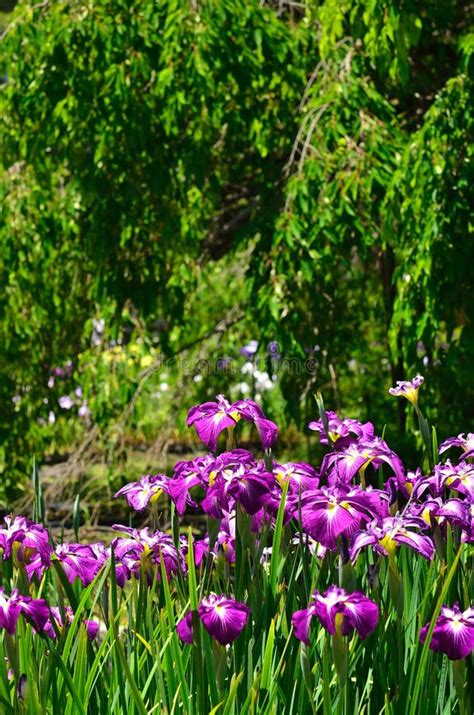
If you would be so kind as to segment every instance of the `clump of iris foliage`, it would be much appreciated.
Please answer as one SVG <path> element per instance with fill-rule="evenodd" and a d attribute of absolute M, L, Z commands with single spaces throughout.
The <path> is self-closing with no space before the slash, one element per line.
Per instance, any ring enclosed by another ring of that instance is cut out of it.
<path fill-rule="evenodd" d="M 121 713 L 428 713 L 472 713 L 472 653 L 474 649 L 473 563 L 474 434 L 460 435 L 437 445 L 436 433 L 421 412 L 418 396 L 422 376 L 393 387 L 390 394 L 408 399 L 413 405 L 425 443 L 421 465 L 411 472 L 371 424 L 328 413 L 318 395 L 319 419 L 309 423 L 327 450 L 318 468 L 304 463 L 278 463 L 271 454 L 279 429 L 252 399 L 230 402 L 221 395 L 188 411 L 188 422 L 211 452 L 176 464 L 173 475 L 147 475 L 117 492 L 137 512 L 149 511 L 150 525 L 143 528 L 115 524 L 110 545 L 69 543 L 54 540 L 41 522 L 44 511 L 38 479 L 36 486 L 35 521 L 8 515 L 0 530 L 3 588 L 0 594 L 0 699 L 2 712 Z M 253 423 L 262 443 L 263 458 L 238 447 L 239 423 Z M 184 526 L 196 512 L 202 531 Z M 163 522 L 167 508 L 171 509 L 170 525 Z"/>

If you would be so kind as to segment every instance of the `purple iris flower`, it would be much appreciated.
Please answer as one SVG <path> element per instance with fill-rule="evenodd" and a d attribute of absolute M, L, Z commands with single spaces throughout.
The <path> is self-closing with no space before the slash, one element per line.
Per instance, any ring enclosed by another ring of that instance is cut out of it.
<path fill-rule="evenodd" d="M 248 473 L 252 474 L 258 471 L 258 465 L 251 453 L 242 449 L 236 449 L 223 453 L 212 460 L 204 471 L 202 476 L 205 484 L 206 495 L 202 503 L 202 507 L 204 511 L 215 518 L 220 519 L 226 514 L 233 510 L 236 495 L 238 497 L 238 486 L 236 482 Z M 257 503 L 254 508 L 258 511 L 260 507 Z"/>
<path fill-rule="evenodd" d="M 147 507 L 150 502 L 155 502 L 163 492 L 167 493 L 169 481 L 168 477 L 164 475 L 159 474 L 155 475 L 145 475 L 139 481 L 130 483 L 121 488 L 114 496 L 114 498 L 125 495 L 128 505 L 136 511 L 142 511 Z"/>
<path fill-rule="evenodd" d="M 464 462 L 454 467 L 448 460 L 446 464 L 435 468 L 435 469 L 442 485 L 454 490 L 468 497 L 471 501 L 474 500 L 474 465 Z"/>
<path fill-rule="evenodd" d="M 14 589 L 9 596 L 6 595 L 3 588 L 0 588 L 0 628 L 4 628 L 10 635 L 14 634 L 19 616 L 22 614 L 32 623 L 37 631 L 43 631 L 48 620 L 50 611 L 48 605 L 44 599 L 34 599 L 30 597 L 19 594 L 18 590 Z"/>
<path fill-rule="evenodd" d="M 112 525 L 113 529 L 127 534 L 128 538 L 117 538 L 113 540 L 114 551 L 117 562 L 116 567 L 117 581 L 121 587 L 129 577 L 139 578 L 141 568 L 149 577 L 154 567 L 159 567 L 161 559 L 169 577 L 179 570 L 186 571 L 185 553 L 187 541 L 183 535 L 179 551 L 175 546 L 171 536 L 161 531 L 151 532 L 147 527 L 139 530 L 119 525 Z M 160 578 L 159 568 L 156 576 Z"/>
<path fill-rule="evenodd" d="M 374 436 L 374 426 L 371 422 L 362 423 L 354 419 L 348 418 L 339 419 L 336 413 L 332 411 L 326 411 L 326 417 L 328 425 L 328 436 L 332 444 L 337 444 L 338 447 L 348 446 L 355 438 L 370 439 Z M 308 422 L 308 428 L 319 433 L 321 444 L 329 444 L 322 420 Z"/>
<path fill-rule="evenodd" d="M 101 566 L 110 558 L 110 548 L 105 546 L 102 542 L 96 542 L 88 544 L 88 545 L 94 557 L 100 562 Z"/>
<path fill-rule="evenodd" d="M 405 483 L 402 489 L 405 495 L 409 497 L 417 487 L 418 483 L 420 483 L 424 478 L 422 471 L 419 466 L 415 471 L 407 471 Z"/>
<path fill-rule="evenodd" d="M 363 439 L 351 444 L 344 449 L 335 451 L 325 455 L 321 467 L 321 473 L 328 472 L 328 485 L 349 484 L 360 471 L 364 472 L 370 464 L 377 470 L 384 462 L 391 468 L 399 485 L 403 486 L 406 481 L 405 470 L 400 459 L 381 438 L 376 437 L 371 439 Z"/>
<path fill-rule="evenodd" d="M 64 543 L 56 546 L 54 554 L 61 563 L 63 569 L 69 582 L 73 583 L 76 578 L 80 579 L 84 587 L 92 582 L 105 561 L 98 559 L 89 545 L 71 544 Z"/>
<path fill-rule="evenodd" d="M 472 606 L 462 613 L 459 606 L 456 602 L 452 608 L 445 606 L 442 607 L 434 628 L 429 647 L 433 651 L 445 653 L 452 660 L 458 660 L 467 657 L 474 649 L 474 609 Z M 421 642 L 424 643 L 429 629 L 430 624 L 428 623 L 421 629 L 419 637 Z"/>
<path fill-rule="evenodd" d="M 223 555 L 226 562 L 230 564 L 235 563 L 235 528 L 233 534 L 229 533 L 226 529 L 221 529 L 218 534 L 212 553 L 213 557 L 216 558 L 219 554 Z"/>
<path fill-rule="evenodd" d="M 194 560 L 195 566 L 199 568 L 205 556 L 209 555 L 209 536 L 205 535 L 202 539 L 196 539 L 193 544 Z"/>
<path fill-rule="evenodd" d="M 241 348 L 240 353 L 246 358 L 252 358 L 256 353 L 258 349 L 259 343 L 257 340 L 251 340 L 249 343 Z"/>
<path fill-rule="evenodd" d="M 402 396 L 409 400 L 413 405 L 417 405 L 418 401 L 418 393 L 419 389 L 424 382 L 424 377 L 420 375 L 416 375 L 411 381 L 397 381 L 396 386 L 389 389 L 389 394 L 393 396 Z"/>
<path fill-rule="evenodd" d="M 53 618 L 57 630 L 61 631 L 64 626 L 63 620 L 60 609 L 56 607 L 50 609 L 51 613 L 45 626 L 44 631 L 47 636 L 52 639 L 56 639 L 56 631 L 53 622 Z M 94 640 L 97 635 L 99 629 L 99 625 L 96 621 L 85 619 L 83 622 L 86 628 L 87 635 L 90 640 Z M 66 625 L 68 626 L 73 622 L 74 616 L 74 612 L 70 606 L 66 606 L 64 612 Z"/>
<path fill-rule="evenodd" d="M 278 435 L 278 428 L 276 424 L 267 418 L 258 404 L 252 400 L 248 399 L 244 399 L 236 402 L 234 406 L 244 420 L 254 423 L 259 434 L 263 449 L 266 450 L 272 446 Z"/>
<path fill-rule="evenodd" d="M 255 515 L 262 507 L 265 502 L 265 498 L 270 494 L 275 482 L 275 478 L 272 473 L 255 470 L 253 471 L 248 471 L 241 467 L 238 473 L 231 478 L 227 486 L 227 494 L 241 504 L 243 508 L 248 514 Z"/>
<path fill-rule="evenodd" d="M 229 403 L 227 399 L 222 395 L 218 395 L 215 402 L 208 402 L 192 407 L 189 411 L 187 417 L 187 423 L 188 427 L 194 425 L 197 433 L 199 437 L 210 450 L 216 451 L 218 436 L 225 429 L 235 427 L 241 416 L 234 404 Z"/>
<path fill-rule="evenodd" d="M 474 543 L 474 502 L 469 504 L 470 520 L 469 518 L 470 523 L 469 528 L 462 532 L 461 539 L 462 543 Z"/>
<path fill-rule="evenodd" d="M 435 547 L 431 538 L 412 530 L 413 528 L 422 529 L 426 528 L 426 523 L 421 518 L 413 517 L 405 518 L 401 516 L 383 518 L 382 524 L 375 521 L 368 524 L 364 531 L 358 531 L 353 535 L 349 551 L 351 560 L 354 562 L 362 549 L 371 545 L 378 554 L 385 556 L 393 556 L 398 546 L 405 544 L 430 561 L 435 554 Z"/>
<path fill-rule="evenodd" d="M 422 479 L 417 483 L 413 492 L 414 498 L 419 499 L 428 489 L 434 497 L 443 496 L 445 486 L 466 496 L 472 501 L 474 498 L 474 465 L 464 462 L 458 465 L 453 465 L 449 459 L 444 464 L 435 465 L 432 475 Z"/>
<path fill-rule="evenodd" d="M 252 517 L 252 525 L 251 529 L 256 533 L 260 532 L 265 523 L 269 523 L 273 525 L 281 504 L 282 494 L 282 489 L 278 483 L 264 498 L 264 507 Z M 294 490 L 287 498 L 284 508 L 283 523 L 285 525 L 289 523 L 298 513 L 298 492 Z"/>
<path fill-rule="evenodd" d="M 177 633 L 180 639 L 186 643 L 190 645 L 193 643 L 192 615 L 192 612 L 188 612 L 185 617 L 178 622 L 176 628 Z"/>
<path fill-rule="evenodd" d="M 248 399 L 240 400 L 232 404 L 222 395 L 218 395 L 215 402 L 208 402 L 193 407 L 188 411 L 187 422 L 188 426 L 194 425 L 198 435 L 209 449 L 216 452 L 218 436 L 224 429 L 233 428 L 241 418 L 254 423 L 261 438 L 263 449 L 268 449 L 274 442 L 278 433 L 278 427 L 265 416 L 258 404 Z"/>
<path fill-rule="evenodd" d="M 426 522 L 427 526 L 432 527 L 436 523 L 442 525 L 446 523 L 453 525 L 457 525 L 464 529 L 470 529 L 470 513 L 469 504 L 465 501 L 455 498 L 443 501 L 440 497 L 429 499 L 422 503 L 411 503 L 404 512 L 404 517 L 420 517 Z"/>
<path fill-rule="evenodd" d="M 236 529 L 236 516 L 235 512 L 225 515 L 220 524 L 220 529 L 218 533 L 216 543 L 213 550 L 213 554 L 216 558 L 220 552 L 223 554 L 225 559 L 228 563 L 235 563 L 235 551 Z"/>
<path fill-rule="evenodd" d="M 319 485 L 319 475 L 316 469 L 310 465 L 305 463 L 292 463 L 280 464 L 273 461 L 273 472 L 277 480 L 282 487 L 289 480 L 288 492 L 293 493 L 317 488 Z"/>
<path fill-rule="evenodd" d="M 211 593 L 208 598 L 203 598 L 198 607 L 198 615 L 209 634 L 222 645 L 227 645 L 235 640 L 240 634 L 246 625 L 250 611 L 246 605 L 224 595 L 218 595 Z M 188 613 L 177 625 L 178 636 L 188 643 L 192 643 L 193 638 L 191 613 Z"/>
<path fill-rule="evenodd" d="M 268 351 L 271 356 L 276 359 L 278 359 L 281 357 L 279 344 L 275 341 L 271 341 L 268 345 Z"/>
<path fill-rule="evenodd" d="M 3 558 L 7 559 L 12 555 L 16 564 L 25 568 L 27 575 L 30 580 L 36 575 L 40 579 L 46 568 L 50 566 L 50 559 L 52 551 L 47 530 L 40 525 L 21 516 L 14 517 L 6 516 L 4 520 L 5 527 L 0 528 L 0 547 L 3 551 Z"/>
<path fill-rule="evenodd" d="M 203 510 L 215 518 L 221 518 L 225 513 L 229 513 L 233 508 L 235 502 L 239 502 L 247 513 L 255 514 L 261 509 L 265 502 L 265 498 L 270 494 L 275 482 L 274 474 L 255 468 L 251 469 L 241 463 L 232 467 L 214 472 L 215 476 L 210 482 L 206 496 L 202 503 Z"/>
<path fill-rule="evenodd" d="M 309 630 L 312 618 L 316 616 L 327 631 L 332 635 L 338 634 L 343 635 L 349 635 L 355 628 L 362 640 L 366 638 L 373 632 L 378 622 L 379 612 L 378 605 L 360 592 L 347 593 L 344 589 L 332 585 L 323 596 L 316 590 L 312 597 L 312 601 L 307 608 L 294 613 L 292 619 L 295 635 L 301 641 L 309 645 Z"/>
<path fill-rule="evenodd" d="M 466 437 L 463 432 L 456 437 L 450 438 L 442 443 L 439 448 L 439 453 L 441 454 L 451 447 L 460 447 L 464 453 L 461 457 L 461 459 L 467 459 L 474 456 L 474 433 L 468 433 Z"/>
<path fill-rule="evenodd" d="M 343 487 L 333 488 L 324 487 L 320 489 L 307 491 L 300 496 L 293 495 L 288 498 L 293 508 L 296 519 L 301 508 L 302 527 L 304 531 L 327 548 L 336 549 L 337 539 L 340 535 L 348 536 L 365 522 L 382 517 L 387 511 L 385 500 L 386 494 L 377 490 L 364 490 L 358 487 Z"/>
<path fill-rule="evenodd" d="M 14 544 L 18 549 L 18 545 L 23 546 L 25 555 L 28 550 L 39 552 L 47 559 L 51 553 L 51 547 L 49 541 L 49 535 L 46 529 L 42 526 L 22 516 L 12 517 L 8 515 L 4 518 L 5 527 L 0 528 L 0 546 L 4 553 L 4 558 L 10 558 Z"/>
<path fill-rule="evenodd" d="M 249 469 L 253 469 L 258 468 L 258 463 L 250 451 L 243 449 L 234 449 L 222 453 L 216 457 L 211 457 L 207 464 L 203 470 L 203 479 L 206 485 L 211 485 L 215 480 L 217 476 L 221 476 L 225 478 L 226 474 L 230 474 L 234 468 L 243 466 Z"/>
<path fill-rule="evenodd" d="M 223 645 L 227 645 L 236 639 L 240 634 L 246 625 L 250 611 L 248 606 L 224 595 L 210 594 L 208 598 L 203 598 L 198 608 L 198 614 L 206 629 L 213 638 Z"/>
<path fill-rule="evenodd" d="M 170 497 L 176 505 L 177 512 L 181 517 L 185 512 L 187 505 L 197 509 L 197 504 L 190 496 L 190 491 L 193 487 L 198 486 L 207 487 L 209 480 L 209 473 L 214 467 L 216 463 L 216 457 L 210 454 L 201 457 L 200 456 L 188 461 L 180 461 L 175 464 L 173 478 L 168 481 L 168 492 Z"/>

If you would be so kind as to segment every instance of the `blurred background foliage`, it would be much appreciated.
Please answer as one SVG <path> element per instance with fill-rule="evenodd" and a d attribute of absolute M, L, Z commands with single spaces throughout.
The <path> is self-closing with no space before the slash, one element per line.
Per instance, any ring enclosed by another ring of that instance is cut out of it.
<path fill-rule="evenodd" d="M 428 380 L 422 396 L 443 437 L 473 428 L 474 368 L 472 193 L 472 6 L 453 0 L 300 0 L 58 0 L 1 2 L 0 243 L 0 502 L 7 507 L 25 488 L 33 454 L 40 463 L 68 460 L 63 482 L 81 479 L 91 464 L 104 465 L 111 486 L 138 471 L 162 465 L 167 450 L 186 451 L 185 411 L 191 404 L 220 392 L 256 396 L 283 428 L 283 449 L 310 459 L 318 447 L 304 430 L 307 417 L 315 415 L 313 392 L 322 390 L 328 408 L 375 422 L 395 447 L 411 448 L 403 405 L 386 397 L 391 383 L 420 371 Z M 138 465 L 130 462 L 130 453 L 141 449 L 145 456 Z"/>

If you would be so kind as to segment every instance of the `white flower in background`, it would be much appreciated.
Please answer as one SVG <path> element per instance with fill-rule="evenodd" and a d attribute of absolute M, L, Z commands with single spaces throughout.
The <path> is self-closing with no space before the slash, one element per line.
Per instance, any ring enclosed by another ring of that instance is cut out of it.
<path fill-rule="evenodd" d="M 55 381 L 53 376 L 51 376 L 48 380 L 48 381 L 47 385 L 50 389 L 54 387 Z"/>
<path fill-rule="evenodd" d="M 266 371 L 262 371 L 256 370 L 254 374 L 255 383 L 256 387 L 259 391 L 263 391 L 270 390 L 274 388 L 274 383 L 269 375 Z"/>
<path fill-rule="evenodd" d="M 235 386 L 238 391 L 242 394 L 248 394 L 250 391 L 250 387 L 247 383 L 243 382 L 239 383 Z"/>
<path fill-rule="evenodd" d="M 200 374 L 196 374 L 193 378 L 193 382 L 196 383 L 198 383 L 202 381 L 203 380 L 203 376 Z"/>
<path fill-rule="evenodd" d="M 241 373 L 244 374 L 253 374 L 255 369 L 255 367 L 253 363 L 248 361 L 246 361 L 242 367 L 241 369 Z"/>
<path fill-rule="evenodd" d="M 79 386 L 75 388 L 75 394 L 78 398 L 82 398 L 83 394 L 82 388 Z"/>
<path fill-rule="evenodd" d="M 58 402 L 61 408 L 67 410 L 69 410 L 73 407 L 74 403 L 70 396 L 66 395 L 64 395 L 59 398 Z"/>
<path fill-rule="evenodd" d="M 99 346 L 102 341 L 102 335 L 104 331 L 105 327 L 105 319 L 93 319 L 92 321 L 93 327 L 93 331 L 91 339 L 91 344 L 94 346 Z"/>
<path fill-rule="evenodd" d="M 160 383 L 158 388 L 160 392 L 165 392 L 169 390 L 169 384 L 165 382 L 161 382 L 163 383 Z"/>
<path fill-rule="evenodd" d="M 81 418 L 86 417 L 89 413 L 88 402 L 84 401 L 82 405 L 81 405 L 78 410 L 78 414 Z"/>
<path fill-rule="evenodd" d="M 51 410 L 48 414 L 48 423 L 51 425 L 55 423 L 56 419 L 55 413 Z"/>

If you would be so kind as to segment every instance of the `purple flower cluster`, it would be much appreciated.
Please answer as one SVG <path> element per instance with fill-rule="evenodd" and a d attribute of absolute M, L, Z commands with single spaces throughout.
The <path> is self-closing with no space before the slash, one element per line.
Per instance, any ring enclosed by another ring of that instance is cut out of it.
<path fill-rule="evenodd" d="M 353 562 L 364 548 L 371 547 L 378 556 L 393 557 L 401 545 L 411 548 L 427 559 L 432 559 L 435 553 L 434 528 L 445 534 L 447 526 L 460 528 L 462 541 L 473 542 L 474 467 L 466 457 L 470 448 L 463 436 L 446 441 L 445 446 L 462 446 L 465 451 L 464 457 L 457 466 L 448 461 L 435 466 L 432 475 L 424 476 L 420 470 L 408 473 L 399 457 L 375 432 L 373 424 L 346 418 L 339 419 L 334 412 L 327 412 L 324 419 L 310 423 L 310 429 L 319 432 L 321 442 L 332 448 L 323 458 L 319 471 L 310 465 L 302 463 L 282 464 L 255 459 L 251 453 L 242 449 L 235 449 L 216 455 L 210 454 L 177 464 L 170 479 L 163 475 L 147 476 L 122 488 L 116 496 L 125 495 L 130 505 L 139 511 L 164 492 L 175 503 L 178 514 L 182 516 L 187 508 L 200 508 L 209 516 L 219 521 L 218 537 L 210 550 L 214 556 L 222 549 L 232 561 L 235 532 L 235 511 L 238 505 L 252 517 L 252 528 L 257 533 L 264 523 L 273 524 L 280 505 L 283 487 L 289 483 L 283 522 L 293 521 L 296 527 L 324 549 L 338 551 L 342 538 Z M 202 439 L 215 450 L 220 430 L 234 427 L 240 418 L 272 424 L 257 405 L 248 399 L 230 404 L 221 394 L 215 401 L 192 407 L 187 422 L 194 425 Z M 394 393 L 418 389 L 424 380 L 418 375 L 412 382 L 399 384 Z M 201 559 L 208 552 L 209 540 L 204 536 L 196 550 L 196 558 Z M 453 498 L 446 494 L 447 490 L 455 493 Z"/>
<path fill-rule="evenodd" d="M 0 547 L 4 561 L 12 557 L 14 565 L 24 571 L 29 581 L 34 578 L 41 579 L 46 569 L 50 568 L 52 560 L 56 560 L 60 562 L 68 579 L 72 583 L 78 577 L 84 585 L 91 583 L 107 558 L 108 553 L 102 544 L 83 545 L 79 544 L 60 544 L 54 550 L 51 544 L 48 531 L 42 526 L 21 516 L 13 517 L 7 515 L 4 519 L 4 524 L 0 529 Z"/>
<path fill-rule="evenodd" d="M 47 621 L 44 627 L 44 633 L 52 639 L 56 639 L 56 633 L 62 631 L 64 627 L 71 624 L 74 618 L 74 613 L 71 607 L 67 606 L 64 610 L 64 621 L 60 609 L 56 607 L 52 607 Z M 85 619 L 83 623 L 86 629 L 89 640 L 94 640 L 98 634 L 99 628 L 99 623 L 92 620 Z"/>
<path fill-rule="evenodd" d="M 185 558 L 187 550 L 187 542 L 184 536 L 180 539 L 179 548 L 176 548 L 170 535 L 160 531 L 150 532 L 149 528 L 137 529 L 114 524 L 113 529 L 127 536 L 114 538 L 112 544 L 114 552 L 117 583 L 122 586 L 132 577 L 139 579 L 142 572 L 150 581 L 154 573 L 160 579 L 160 563 L 164 564 L 168 577 L 180 570 L 184 573 L 186 569 L 186 563 Z"/>
<path fill-rule="evenodd" d="M 44 634 L 51 638 L 56 638 L 56 632 L 63 629 L 63 619 L 59 608 L 55 607 L 50 608 L 44 598 L 34 598 L 20 593 L 17 589 L 13 589 L 9 595 L 5 593 L 4 589 L 0 587 L 0 627 L 6 630 L 10 635 L 14 635 L 18 620 L 21 615 L 33 626 L 35 632 Z M 83 620 L 89 639 L 94 639 L 98 633 L 99 625 L 95 620 Z M 74 613 L 70 607 L 66 607 L 64 613 L 67 626 L 71 623 L 74 617 Z"/>
<path fill-rule="evenodd" d="M 400 548 L 408 548 L 430 561 L 438 549 L 441 553 L 452 529 L 459 543 L 474 543 L 474 450 L 472 433 L 448 439 L 441 445 L 440 454 L 454 447 L 463 450 L 458 463 L 448 460 L 436 464 L 429 474 L 407 471 L 402 461 L 385 440 L 375 434 L 374 426 L 328 412 L 309 425 L 328 449 L 318 469 L 303 462 L 279 463 L 267 452 L 264 459 L 257 459 L 248 450 L 235 448 L 216 454 L 220 432 L 227 429 L 231 437 L 238 422 L 242 419 L 256 426 L 264 450 L 268 450 L 276 439 L 278 428 L 251 399 L 231 403 L 221 394 L 214 401 L 195 406 L 188 413 L 188 423 L 213 453 L 176 463 L 172 475 L 148 474 L 122 487 L 115 496 L 124 496 L 130 507 L 139 513 L 152 505 L 154 517 L 164 494 L 180 517 L 189 509 L 199 510 L 208 517 L 209 532 L 193 542 L 195 567 L 224 564 L 229 573 L 236 557 L 236 526 L 243 518 L 265 568 L 271 548 L 265 539 L 275 526 L 278 514 L 291 532 L 285 542 L 290 549 L 307 548 L 308 557 L 323 558 L 329 551 L 340 557 L 341 566 L 355 564 L 365 550 L 372 550 L 371 561 L 387 559 L 396 596 L 397 553 Z M 68 543 L 53 545 L 47 529 L 22 517 L 6 516 L 0 530 L 0 547 L 3 560 L 10 559 L 31 589 L 50 567 L 61 568 L 69 583 L 90 584 L 112 557 L 117 583 L 122 588 L 132 579 L 160 580 L 163 567 L 169 579 L 186 575 L 189 567 L 188 539 L 162 531 L 113 525 L 116 534 L 108 548 L 101 543 L 90 544 Z M 315 591 L 308 606 L 292 615 L 295 636 L 307 645 L 313 617 L 338 641 L 355 630 L 363 640 L 375 629 L 380 614 L 377 604 L 358 590 L 350 593 L 334 585 L 322 593 Z M 237 639 L 249 619 L 249 606 L 230 597 L 213 593 L 202 599 L 194 613 L 188 612 L 177 625 L 178 636 L 187 643 L 193 643 L 193 628 L 200 621 L 212 637 L 224 646 Z M 38 631 L 54 638 L 75 617 L 70 609 L 50 608 L 43 598 L 36 599 L 13 590 L 9 595 L 0 590 L 0 626 L 13 634 L 20 614 Z M 435 625 L 422 628 L 419 638 L 424 642 L 430 633 L 430 648 L 459 660 L 474 650 L 474 608 L 462 612 L 457 604 L 443 607 Z M 413 381 L 396 385 L 391 394 L 406 396 L 418 409 L 418 390 L 424 379 L 418 375 Z M 98 623 L 84 621 L 90 639 L 97 635 Z"/>

